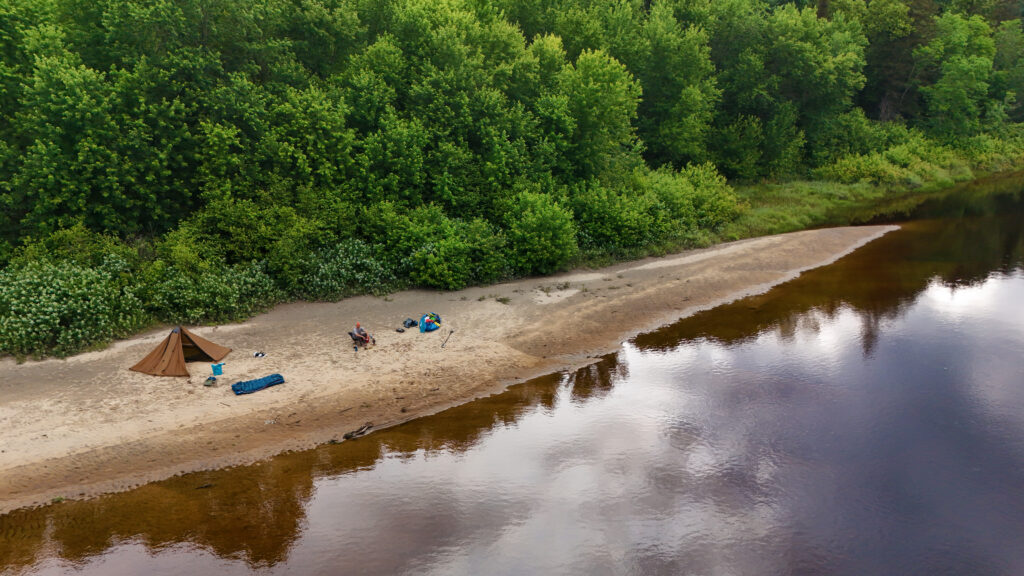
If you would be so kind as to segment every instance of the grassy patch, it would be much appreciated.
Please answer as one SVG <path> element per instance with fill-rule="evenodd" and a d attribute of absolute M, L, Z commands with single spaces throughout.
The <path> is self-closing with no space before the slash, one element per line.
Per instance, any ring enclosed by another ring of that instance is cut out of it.
<path fill-rule="evenodd" d="M 889 192 L 885 189 L 865 183 L 846 184 L 831 182 L 793 181 L 795 182 L 750 185 L 735 188 L 736 194 L 744 203 L 744 208 L 740 216 L 722 230 L 721 237 L 725 240 L 730 240 L 774 234 L 830 225 L 846 224 L 851 210 L 876 203 Z"/>

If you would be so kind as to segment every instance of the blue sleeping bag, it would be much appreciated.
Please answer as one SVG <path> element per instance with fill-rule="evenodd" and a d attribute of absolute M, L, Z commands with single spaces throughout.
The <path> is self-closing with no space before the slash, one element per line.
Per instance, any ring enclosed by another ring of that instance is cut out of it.
<path fill-rule="evenodd" d="M 282 375 L 278 374 L 273 374 L 253 380 L 237 382 L 231 385 L 232 391 L 237 395 L 252 393 L 274 385 L 284 383 L 284 379 Z"/>

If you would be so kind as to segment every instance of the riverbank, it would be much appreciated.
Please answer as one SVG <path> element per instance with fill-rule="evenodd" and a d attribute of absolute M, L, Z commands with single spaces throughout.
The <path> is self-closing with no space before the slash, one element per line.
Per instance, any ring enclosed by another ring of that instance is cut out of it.
<path fill-rule="evenodd" d="M 960 195 L 966 187 L 981 197 L 1003 194 L 1019 190 L 1024 183 L 1024 172 L 1017 163 L 1001 171 L 981 173 L 955 183 L 947 181 L 929 182 L 920 186 L 889 187 L 862 181 L 846 184 L 835 182 L 798 180 L 774 183 L 760 183 L 737 186 L 734 191 L 747 207 L 740 217 L 726 226 L 722 233 L 722 238 L 737 239 L 772 235 L 800 230 L 900 220 L 923 204 L 943 197 Z"/>
<path fill-rule="evenodd" d="M 75 357 L 17 364 L 9 358 L 0 362 L 0 425 L 6 432 L 0 452 L 0 513 L 61 498 L 86 498 L 187 472 L 252 462 L 288 450 L 300 450 L 343 439 L 344 434 L 370 422 L 378 430 L 486 395 L 517 381 L 582 364 L 617 347 L 627 339 L 703 309 L 768 289 L 809 269 L 829 263 L 896 227 L 888 226 L 814 230 L 739 241 L 669 256 L 455 292 L 406 291 L 385 298 L 359 297 L 335 303 L 289 303 L 241 324 L 195 328 L 197 334 L 232 349 L 216 387 L 202 385 L 211 370 L 208 363 L 189 363 L 190 378 L 158 378 L 127 370 L 168 334 L 166 328 Z M 272 373 L 282 373 L 287 383 L 250 395 L 234 396 L 228 384 Z M 396 332 L 403 320 L 430 311 L 442 315 L 443 329 L 430 333 Z M 376 347 L 355 352 L 346 333 L 359 320 L 377 337 Z"/>

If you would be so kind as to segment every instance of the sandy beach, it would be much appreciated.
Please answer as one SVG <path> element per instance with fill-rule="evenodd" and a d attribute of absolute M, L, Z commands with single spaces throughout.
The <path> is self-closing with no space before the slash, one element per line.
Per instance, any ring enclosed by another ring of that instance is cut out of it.
<path fill-rule="evenodd" d="M 98 351 L 67 358 L 17 363 L 9 357 L 0 361 L 0 513 L 53 500 L 85 498 L 192 471 L 252 462 L 284 451 L 306 449 L 343 438 L 344 434 L 372 422 L 371 432 L 484 396 L 533 376 L 583 365 L 628 339 L 704 309 L 769 289 L 807 270 L 830 263 L 896 227 L 878 226 L 816 230 L 740 241 L 663 257 L 454 292 L 408 291 L 382 298 L 360 297 L 333 303 L 291 303 L 239 324 L 189 328 L 201 336 L 231 349 L 216 387 L 202 385 L 211 372 L 209 363 L 189 363 L 190 378 L 153 377 L 127 370 L 168 334 L 166 326 Z M 252 394 L 234 396 L 229 384 L 273 373 L 283 374 L 287 383 Z M 419 318 L 425 312 L 437 312 L 443 319 L 442 329 L 422 335 L 416 328 L 397 333 L 405 318 Z M 377 346 L 355 352 L 347 333 L 358 320 L 376 337 Z"/>

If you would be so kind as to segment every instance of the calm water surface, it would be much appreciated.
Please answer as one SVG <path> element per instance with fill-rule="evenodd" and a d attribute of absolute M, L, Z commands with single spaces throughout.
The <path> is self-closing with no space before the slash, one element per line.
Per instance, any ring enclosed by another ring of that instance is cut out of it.
<path fill-rule="evenodd" d="M 951 218 L 918 220 L 826 268 L 810 272 L 776 290 L 686 319 L 659 332 L 643 335 L 587 369 L 534 380 L 492 397 L 355 441 L 279 457 L 258 465 L 180 477 L 100 499 L 66 503 L 0 516 L 0 574 L 487 574 L 696 574 L 705 575 L 844 574 L 1024 574 L 1024 219 L 1020 192 L 995 196 L 967 189 L 913 208 L 914 215 L 953 214 Z"/>

